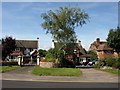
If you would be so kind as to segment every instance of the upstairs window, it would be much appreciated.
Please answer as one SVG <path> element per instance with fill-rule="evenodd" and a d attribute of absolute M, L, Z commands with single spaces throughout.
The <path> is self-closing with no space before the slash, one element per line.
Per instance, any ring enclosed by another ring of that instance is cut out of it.
<path fill-rule="evenodd" d="M 20 51 L 20 48 L 16 48 L 16 51 Z"/>

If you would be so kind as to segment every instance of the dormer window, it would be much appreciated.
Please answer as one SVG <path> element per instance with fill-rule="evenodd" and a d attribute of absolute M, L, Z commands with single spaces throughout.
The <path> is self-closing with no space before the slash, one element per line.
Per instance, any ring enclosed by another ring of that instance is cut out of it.
<path fill-rule="evenodd" d="M 20 48 L 16 48 L 16 51 L 20 51 Z"/>

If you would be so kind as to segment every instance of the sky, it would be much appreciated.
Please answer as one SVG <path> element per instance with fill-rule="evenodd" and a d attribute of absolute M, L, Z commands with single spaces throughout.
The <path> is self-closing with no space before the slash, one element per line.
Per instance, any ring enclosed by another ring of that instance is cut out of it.
<path fill-rule="evenodd" d="M 103 41 L 106 41 L 106 39 L 110 29 L 113 29 L 117 27 L 118 25 L 118 2 L 2 2 L 2 37 L 11 36 L 15 38 L 17 40 L 37 40 L 37 37 L 39 37 L 39 48 L 48 50 L 48 49 L 52 47 L 52 38 L 50 34 L 46 34 L 44 29 L 41 26 L 41 24 L 45 21 L 41 18 L 41 14 L 44 13 L 45 13 L 50 10 L 55 10 L 60 8 L 58 7 L 65 7 L 63 6 L 72 7 L 79 7 L 85 11 L 89 16 L 90 18 L 88 22 L 84 25 L 76 28 L 75 31 L 77 35 L 77 38 L 82 41 L 81 42 L 82 46 L 87 50 L 89 49 L 91 43 L 97 39 L 95 38 L 99 38 Z"/>

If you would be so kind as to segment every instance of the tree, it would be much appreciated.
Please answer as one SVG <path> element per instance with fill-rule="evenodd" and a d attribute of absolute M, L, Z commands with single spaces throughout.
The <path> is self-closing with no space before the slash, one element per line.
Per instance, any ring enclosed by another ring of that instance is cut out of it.
<path fill-rule="evenodd" d="M 62 59 L 64 55 L 64 52 L 61 50 L 50 48 L 47 52 L 46 57 L 44 57 L 48 60 L 46 61 L 55 61 L 56 59 L 60 62 Z"/>
<path fill-rule="evenodd" d="M 40 56 L 43 57 L 45 57 L 47 53 L 47 51 L 42 49 L 38 49 L 40 50 L 38 51 Z"/>
<path fill-rule="evenodd" d="M 14 39 L 11 37 L 5 37 L 7 38 L 2 38 L 2 60 L 6 60 L 5 59 L 11 52 L 12 54 L 13 49 L 14 51 L 16 47 L 16 43 L 15 39 Z"/>
<path fill-rule="evenodd" d="M 115 50 L 118 54 L 119 56 L 120 50 L 120 28 L 118 26 L 117 29 L 112 29 L 110 30 L 107 38 L 107 42 L 109 46 Z"/>
<path fill-rule="evenodd" d="M 98 59 L 97 54 L 95 51 L 90 50 L 89 52 L 88 50 L 88 54 L 92 55 L 91 56 L 91 60 L 97 60 Z"/>
<path fill-rule="evenodd" d="M 87 21 L 89 17 L 87 13 L 85 13 L 85 11 L 79 8 L 72 8 L 64 7 L 60 7 L 58 10 L 54 11 L 51 10 L 46 13 L 44 13 L 41 15 L 44 20 L 43 24 L 42 22 L 42 26 L 45 30 L 46 28 L 46 33 L 48 33 L 52 34 L 53 38 L 58 42 L 65 44 L 72 43 L 76 42 L 76 39 L 75 28 L 79 26 L 83 26 L 83 24 L 86 24 L 86 19 Z"/>

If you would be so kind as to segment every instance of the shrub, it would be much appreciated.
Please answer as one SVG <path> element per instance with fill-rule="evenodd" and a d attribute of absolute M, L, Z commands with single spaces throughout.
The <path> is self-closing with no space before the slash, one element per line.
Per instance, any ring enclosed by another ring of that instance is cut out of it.
<path fill-rule="evenodd" d="M 55 60 L 54 56 L 52 55 L 53 54 L 48 52 L 46 55 L 45 59 L 49 62 L 54 62 Z"/>
<path fill-rule="evenodd" d="M 58 59 L 58 61 L 61 61 L 64 56 L 64 54 L 62 50 L 53 49 L 49 49 L 46 55 L 45 59 L 49 62 L 55 62 L 56 59 Z"/>
<path fill-rule="evenodd" d="M 18 62 L 1 62 L 2 64 L 2 66 L 9 66 L 14 65 L 18 65 Z"/>
<path fill-rule="evenodd" d="M 120 58 L 116 58 L 116 59 L 113 64 L 112 67 L 120 69 Z"/>
<path fill-rule="evenodd" d="M 96 68 L 100 68 L 104 66 L 105 66 L 105 62 L 101 61 L 100 61 L 96 64 L 95 65 Z"/>
<path fill-rule="evenodd" d="M 108 66 L 112 67 L 113 65 L 114 63 L 115 65 L 116 59 L 116 58 L 111 57 L 107 57 L 106 60 L 106 66 Z"/>

